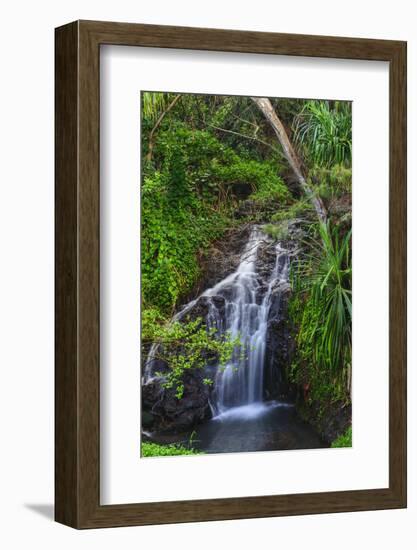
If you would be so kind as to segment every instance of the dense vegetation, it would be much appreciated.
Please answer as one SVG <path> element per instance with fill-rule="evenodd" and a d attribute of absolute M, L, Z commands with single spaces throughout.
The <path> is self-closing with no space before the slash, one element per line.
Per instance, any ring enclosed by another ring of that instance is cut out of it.
<path fill-rule="evenodd" d="M 188 448 L 181 445 L 175 444 L 163 445 L 159 445 L 155 443 L 147 442 L 143 442 L 141 446 L 142 457 L 150 457 L 173 456 L 192 455 L 196 455 L 203 454 L 191 448 Z"/>
<path fill-rule="evenodd" d="M 299 260 L 292 268 L 292 297 L 290 303 L 290 314 L 296 347 L 289 375 L 291 381 L 304 390 L 304 401 L 318 404 L 321 412 L 331 403 L 349 404 L 351 385 L 351 217 L 350 213 L 352 141 L 351 134 L 351 106 L 348 102 L 280 99 L 270 100 L 301 160 L 304 174 L 313 192 L 326 206 L 328 215 L 326 223 L 320 222 L 314 212 L 311 201 L 296 184 L 273 130 L 250 98 L 162 93 L 142 93 L 142 180 L 141 184 L 142 224 L 141 228 L 142 308 L 142 341 L 145 357 L 150 342 L 160 342 L 164 350 L 176 348 L 176 353 L 166 353 L 163 359 L 167 367 L 165 386 L 176 388 L 177 399 L 181 399 L 183 391 L 182 377 L 186 371 L 203 367 L 207 353 L 216 353 L 225 360 L 239 342 L 228 339 L 221 341 L 206 329 L 201 320 L 193 323 L 169 323 L 173 314 L 190 293 L 201 276 L 202 259 L 210 255 L 210 247 L 232 227 L 261 219 L 265 222 L 265 231 L 277 239 L 285 239 L 287 221 L 298 217 L 304 221 L 305 235 Z M 147 443 L 142 449 L 144 456 L 162 455 L 166 452 Z M 237 216 L 241 203 L 251 201 L 251 210 Z"/>
<path fill-rule="evenodd" d="M 171 313 L 184 293 L 191 288 L 200 274 L 198 259 L 200 254 L 233 223 L 232 213 L 235 206 L 240 184 L 245 186 L 245 192 L 252 192 L 255 199 L 261 203 L 272 200 L 286 200 L 289 196 L 288 190 L 279 176 L 273 162 L 262 162 L 258 155 L 253 158 L 237 154 L 231 146 L 223 143 L 210 131 L 189 127 L 181 120 L 174 120 L 172 111 L 171 118 L 165 117 L 167 129 L 162 124 L 156 136 L 152 160 L 146 160 L 143 166 L 142 199 L 142 273 L 143 304 L 145 308 L 155 307 L 163 314 Z M 146 159 L 146 151 L 149 147 L 147 140 L 143 140 L 143 154 Z M 195 103 L 205 105 L 205 97 Z M 146 133 L 146 119 L 144 119 L 144 130 Z M 188 116 L 195 116 L 193 109 Z"/>

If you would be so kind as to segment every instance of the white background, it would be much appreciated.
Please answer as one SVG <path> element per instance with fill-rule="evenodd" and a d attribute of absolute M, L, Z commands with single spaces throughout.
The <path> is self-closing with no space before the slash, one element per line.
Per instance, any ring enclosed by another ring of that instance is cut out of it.
<path fill-rule="evenodd" d="M 388 149 L 388 86 L 388 63 L 340 60 L 315 60 L 301 58 L 153 49 L 107 46 L 101 50 L 101 178 L 100 182 L 101 260 L 101 351 L 101 500 L 102 504 L 234 497 L 324 491 L 383 488 L 388 486 Z M 139 459 L 139 421 L 140 310 L 139 306 L 140 222 L 139 165 L 140 167 L 139 91 L 143 89 L 268 96 L 335 98 L 353 101 L 353 448 L 333 450 L 327 449 L 280 452 L 224 454 L 212 456 Z M 378 209 L 372 208 L 372 231 L 369 230 L 369 211 L 378 195 Z M 372 387 L 372 407 L 369 406 L 369 387 Z M 198 483 L 187 483 L 187 479 L 198 479 Z M 376 278 L 374 265 L 379 265 Z"/>
<path fill-rule="evenodd" d="M 1 181 L 0 225 L 2 267 L 0 271 L 1 362 L 3 378 L 0 386 L 1 452 L 0 542 L 7 549 L 31 547 L 63 550 L 96 546 L 103 549 L 148 547 L 177 549 L 191 547 L 208 548 L 289 546 L 293 548 L 348 549 L 369 545 L 381 549 L 415 549 L 417 502 L 417 380 L 415 369 L 417 362 L 416 334 L 417 328 L 417 194 L 416 190 L 417 162 L 414 152 L 417 148 L 417 47 L 415 1 L 351 2 L 339 5 L 326 0 L 283 2 L 261 0 L 257 2 L 213 0 L 208 3 L 155 1 L 141 4 L 125 0 L 107 1 L 17 2 L 2 5 L 0 113 L 1 127 Z M 409 509 L 405 510 L 168 526 L 77 532 L 52 523 L 53 479 L 53 27 L 79 18 L 307 33 L 409 40 L 409 318 Z"/>

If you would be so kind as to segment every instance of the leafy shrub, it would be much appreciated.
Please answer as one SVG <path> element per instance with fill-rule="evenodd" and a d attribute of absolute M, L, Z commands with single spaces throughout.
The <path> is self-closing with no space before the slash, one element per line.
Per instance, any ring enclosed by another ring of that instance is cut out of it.
<path fill-rule="evenodd" d="M 145 178 L 142 187 L 142 232 L 141 237 L 142 295 L 145 308 L 155 306 L 168 314 L 174 307 L 180 295 L 190 289 L 199 275 L 199 268 L 197 254 L 200 249 L 204 249 L 211 240 L 219 236 L 227 225 L 227 220 L 221 211 L 213 210 L 207 202 L 198 198 L 189 191 L 183 167 L 177 159 L 171 160 L 166 172 L 162 174 L 157 172 L 151 177 Z"/>
<path fill-rule="evenodd" d="M 151 341 L 152 343 L 154 336 L 155 338 L 156 327 L 163 325 L 167 322 L 163 316 L 158 308 L 153 307 L 148 309 L 142 308 L 141 317 L 141 330 L 142 342 Z"/>
<path fill-rule="evenodd" d="M 257 184 L 256 191 L 252 194 L 251 198 L 261 202 L 276 201 L 287 202 L 290 196 L 288 189 L 281 178 L 276 175 L 267 164 L 263 169 L 264 173 L 259 174 Z"/>
<path fill-rule="evenodd" d="M 187 448 L 178 444 L 161 445 L 149 442 L 143 442 L 141 445 L 141 453 L 142 457 L 154 457 L 169 456 L 192 455 L 200 455 L 204 453 L 202 453 L 191 448 Z"/>
<path fill-rule="evenodd" d="M 220 365 L 226 364 L 240 345 L 240 338 L 231 338 L 229 334 L 216 335 L 216 329 L 207 330 L 200 317 L 187 323 L 173 322 L 162 325 L 157 323 L 153 325 L 152 330 L 148 330 L 148 338 L 150 342 L 158 344 L 157 353 L 157 359 L 165 363 L 166 371 L 157 374 L 164 378 L 163 387 L 168 388 L 175 388 L 177 400 L 182 398 L 184 390 L 183 377 L 187 371 L 202 369 L 206 366 L 209 358 L 216 358 Z M 205 378 L 204 382 L 207 386 L 212 384 L 211 379 Z M 141 340 L 144 344 L 144 336 Z"/>
<path fill-rule="evenodd" d="M 177 123 L 176 127 L 160 133 L 157 141 L 158 149 L 156 156 L 156 164 L 163 165 L 174 150 L 181 150 L 185 163 L 190 187 L 201 196 L 208 197 L 218 196 L 219 191 L 224 192 L 225 186 L 233 189 L 234 184 L 247 184 L 255 193 L 259 193 L 259 199 L 286 199 L 290 196 L 287 188 L 277 173 L 277 165 L 266 161 L 262 162 L 238 155 L 234 148 L 225 145 L 210 132 L 205 130 L 191 130 Z"/>
<path fill-rule="evenodd" d="M 346 432 L 333 441 L 331 445 L 332 448 L 337 448 L 352 447 L 352 426 L 350 426 L 346 431 Z"/>

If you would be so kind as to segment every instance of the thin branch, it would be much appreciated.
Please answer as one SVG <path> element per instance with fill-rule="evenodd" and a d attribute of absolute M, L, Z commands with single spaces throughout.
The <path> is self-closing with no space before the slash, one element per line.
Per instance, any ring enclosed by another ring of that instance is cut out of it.
<path fill-rule="evenodd" d="M 209 126 L 217 130 L 224 132 L 233 134 L 247 139 L 259 142 L 273 150 L 274 152 L 281 153 L 280 150 L 272 146 L 272 145 L 265 141 L 255 137 L 242 134 L 238 132 L 218 127 L 211 124 Z"/>
<path fill-rule="evenodd" d="M 162 122 L 167 113 L 172 109 L 180 98 L 182 94 L 178 94 L 168 106 L 165 111 L 163 111 L 157 120 L 155 125 L 151 131 L 149 136 L 149 140 L 148 151 L 146 158 L 149 162 L 152 158 L 152 154 L 154 143 L 153 139 L 156 131 Z"/>
<path fill-rule="evenodd" d="M 252 122 L 248 120 L 242 118 L 236 115 L 232 115 L 234 118 L 244 123 L 246 123 L 254 127 L 255 129 L 255 133 L 257 133 L 259 129 L 259 124 L 258 126 L 257 122 Z"/>

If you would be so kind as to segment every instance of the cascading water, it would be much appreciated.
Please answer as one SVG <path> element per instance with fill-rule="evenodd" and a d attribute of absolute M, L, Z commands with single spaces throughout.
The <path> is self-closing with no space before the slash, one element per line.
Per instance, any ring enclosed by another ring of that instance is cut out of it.
<path fill-rule="evenodd" d="M 209 312 L 207 318 L 207 324 L 209 328 L 215 327 L 218 333 L 228 332 L 233 337 L 238 337 L 242 345 L 235 352 L 230 362 L 226 365 L 218 367 L 216 375 L 212 403 L 215 414 L 221 414 L 231 408 L 263 402 L 267 328 L 273 292 L 279 292 L 288 282 L 289 259 L 287 251 L 279 244 L 274 245 L 258 227 L 254 227 L 251 233 L 236 272 L 205 292 L 204 296 L 208 298 Z M 268 246 L 273 246 L 275 251 L 275 265 L 269 274 L 260 273 L 257 268 L 258 251 L 264 243 Z M 219 296 L 225 299 L 220 311 L 217 306 Z"/>
<path fill-rule="evenodd" d="M 285 386 L 280 389 L 280 353 L 276 346 L 286 345 L 277 332 L 277 327 L 286 314 L 286 297 L 289 287 L 289 252 L 282 243 L 273 242 L 258 226 L 253 226 L 236 270 L 183 308 L 173 319 L 180 321 L 190 314 L 191 318 L 203 315 L 208 328 L 215 328 L 217 334 L 230 333 L 231 337 L 238 337 L 241 342 L 227 365 L 207 365 L 205 376 L 215 380 L 210 396 L 212 418 L 197 425 L 193 434 L 193 446 L 206 453 L 255 451 L 302 448 L 319 448 L 325 445 L 311 427 L 298 418 L 295 408 L 287 401 L 267 401 L 267 395 L 286 395 Z M 145 368 L 144 381 L 152 391 L 158 369 L 158 345 L 154 344 L 149 353 Z M 146 436 L 156 443 L 177 442 L 187 444 L 182 435 L 167 436 L 153 431 Z M 195 393 L 189 404 L 200 398 Z"/>
<path fill-rule="evenodd" d="M 238 337 L 241 343 L 228 364 L 217 366 L 211 400 L 213 415 L 218 416 L 233 408 L 259 403 L 263 402 L 267 331 L 272 302 L 277 305 L 276 299 L 288 285 L 289 260 L 288 251 L 284 249 L 280 243 L 275 243 L 257 226 L 253 226 L 236 271 L 205 292 L 199 297 L 188 304 L 177 314 L 174 320 L 179 320 L 192 310 L 199 300 L 204 299 L 208 309 L 206 324 L 209 329 L 214 328 L 218 334 L 229 333 L 232 338 Z M 153 365 L 157 351 L 156 345 L 152 345 L 145 367 L 145 382 L 152 379 L 154 370 Z M 268 248 L 274 255 L 274 262 L 270 268 L 259 267 L 259 251 Z"/>

